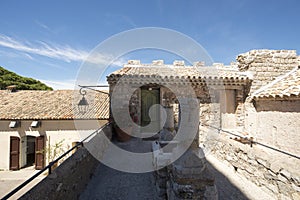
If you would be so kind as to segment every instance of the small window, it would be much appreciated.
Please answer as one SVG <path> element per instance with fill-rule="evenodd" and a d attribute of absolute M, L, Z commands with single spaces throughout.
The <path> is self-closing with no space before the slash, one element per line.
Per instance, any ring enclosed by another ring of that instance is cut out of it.
<path fill-rule="evenodd" d="M 31 127 L 35 128 L 39 126 L 40 126 L 40 122 L 38 121 L 34 121 L 31 123 Z"/>
<path fill-rule="evenodd" d="M 10 128 L 17 128 L 19 124 L 18 121 L 11 121 L 9 125 Z"/>

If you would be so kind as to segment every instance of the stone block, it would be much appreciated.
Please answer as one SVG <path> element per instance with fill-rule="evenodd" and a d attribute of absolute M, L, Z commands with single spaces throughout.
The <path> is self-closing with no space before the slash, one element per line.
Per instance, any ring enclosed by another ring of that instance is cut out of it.
<path fill-rule="evenodd" d="M 300 192 L 300 187 L 295 185 L 295 184 L 292 183 L 292 187 L 295 191 Z"/>
<path fill-rule="evenodd" d="M 273 180 L 277 180 L 277 176 L 275 175 L 276 176 L 271 175 L 268 171 L 267 173 L 264 173 L 263 176 L 265 179 L 270 181 Z"/>
<path fill-rule="evenodd" d="M 280 174 L 287 178 L 288 179 L 292 178 L 291 177 L 290 171 L 289 173 L 287 170 L 283 169 L 280 171 Z"/>
<path fill-rule="evenodd" d="M 258 158 L 255 160 L 260 164 L 266 168 L 270 168 L 270 164 L 265 160 Z"/>
<path fill-rule="evenodd" d="M 292 194 L 292 196 L 293 200 L 300 200 L 300 192 L 296 192 Z"/>
<path fill-rule="evenodd" d="M 205 190 L 204 197 L 204 199 L 215 200 L 219 199 L 218 198 L 218 192 L 216 187 L 215 185 L 213 186 L 207 186 Z"/>
<path fill-rule="evenodd" d="M 291 187 L 288 186 L 288 184 L 280 181 L 277 182 L 280 193 L 286 194 L 285 195 L 290 193 L 291 191 Z"/>
<path fill-rule="evenodd" d="M 253 174 L 255 170 L 255 169 L 250 166 L 248 166 L 244 169 L 250 174 Z"/>
<path fill-rule="evenodd" d="M 292 199 L 288 196 L 286 195 L 288 194 L 279 194 L 279 199 L 282 200 L 290 200 Z"/>
<path fill-rule="evenodd" d="M 292 178 L 291 176 L 292 181 L 294 181 L 299 187 L 300 185 L 300 178 L 298 177 L 293 176 Z"/>
<path fill-rule="evenodd" d="M 267 184 L 266 186 L 272 193 L 277 194 L 278 194 L 278 189 L 277 185 L 271 184 Z"/>
<path fill-rule="evenodd" d="M 277 174 L 282 168 L 281 165 L 281 163 L 277 162 L 273 162 L 272 164 L 271 162 L 270 169 L 271 171 Z"/>

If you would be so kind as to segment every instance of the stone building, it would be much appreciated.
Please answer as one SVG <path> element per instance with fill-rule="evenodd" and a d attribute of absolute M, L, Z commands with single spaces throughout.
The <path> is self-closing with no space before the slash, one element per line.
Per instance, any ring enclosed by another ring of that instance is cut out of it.
<path fill-rule="evenodd" d="M 16 170 L 25 166 L 35 165 L 36 169 L 41 169 L 56 156 L 53 154 L 60 154 L 70 148 L 93 131 L 97 129 L 108 121 L 108 109 L 109 99 L 108 95 L 101 93 L 94 94 L 92 91 L 86 97 L 91 105 L 93 104 L 94 109 L 84 114 L 79 113 L 77 105 L 81 97 L 78 91 L 68 90 L 46 91 L 7 91 L 2 90 L 0 93 L 0 147 L 1 154 L 0 161 L 0 169 L 8 170 L 9 169 Z M 91 103 L 94 98 L 95 104 Z"/>
<path fill-rule="evenodd" d="M 136 60 L 131 60 L 121 69 L 109 75 L 107 79 L 110 86 L 110 92 L 111 100 L 110 105 L 111 111 L 110 116 L 118 122 L 122 121 L 119 125 L 124 127 L 133 125 L 132 135 L 144 137 L 153 136 L 158 133 L 158 137 L 169 140 L 174 138 L 178 132 L 187 123 L 182 118 L 191 118 L 188 113 L 195 110 L 199 114 L 194 116 L 194 125 L 197 123 L 196 143 L 201 147 L 206 155 L 211 154 L 222 160 L 239 173 L 280 198 L 300 198 L 300 175 L 298 169 L 300 149 L 298 144 L 300 140 L 300 124 L 299 120 L 300 114 L 300 81 L 299 57 L 294 50 L 253 50 L 237 56 L 237 61 L 227 66 L 216 62 L 213 66 L 206 66 L 201 62 L 197 62 L 188 67 L 183 61 L 176 61 L 171 65 L 164 64 L 161 60 L 154 61 L 150 64 L 143 64 Z M 189 105 L 189 99 L 197 100 L 197 104 Z M 115 113 L 120 113 L 117 121 Z M 163 138 L 165 133 L 170 134 Z M 143 127 L 135 126 L 137 124 Z"/>

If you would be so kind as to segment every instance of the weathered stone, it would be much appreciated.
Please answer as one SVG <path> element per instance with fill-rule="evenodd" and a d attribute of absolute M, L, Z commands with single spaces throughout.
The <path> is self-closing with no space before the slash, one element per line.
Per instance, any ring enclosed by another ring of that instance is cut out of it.
<path fill-rule="evenodd" d="M 267 168 L 270 168 L 270 164 L 266 161 L 262 159 L 258 158 L 257 157 L 256 161 L 263 166 Z"/>
<path fill-rule="evenodd" d="M 291 200 L 291 196 L 290 198 L 287 194 L 284 194 L 280 193 L 278 199 L 283 200 Z"/>
<path fill-rule="evenodd" d="M 291 192 L 291 189 L 288 187 L 287 187 L 286 183 L 279 181 L 277 182 L 278 186 L 280 192 L 286 195 L 287 194 Z"/>
<path fill-rule="evenodd" d="M 268 173 L 274 177 L 278 176 L 270 170 L 268 170 Z"/>
<path fill-rule="evenodd" d="M 254 176 L 257 177 L 263 177 L 264 173 L 262 171 L 258 170 L 257 169 L 254 173 Z"/>
<path fill-rule="evenodd" d="M 272 174 L 268 173 L 264 173 L 264 177 L 268 180 L 276 180 L 277 178 L 277 176 L 273 176 Z"/>
<path fill-rule="evenodd" d="M 291 177 L 291 175 L 287 170 L 283 169 L 280 171 L 281 176 L 282 175 L 288 179 L 292 178 Z"/>
<path fill-rule="evenodd" d="M 277 179 L 283 182 L 286 183 L 289 181 L 285 178 L 287 177 L 285 177 L 280 174 L 277 176 L 279 178 Z"/>
<path fill-rule="evenodd" d="M 86 186 L 86 184 L 90 179 L 91 175 L 95 168 L 99 165 L 99 161 L 94 158 L 89 152 L 86 148 L 79 148 L 74 154 L 55 169 L 51 175 L 55 173 L 54 177 L 49 176 L 44 179 L 19 199 L 77 199 L 79 194 L 83 191 Z M 68 170 L 72 168 L 74 170 Z"/>
<path fill-rule="evenodd" d="M 293 176 L 291 179 L 298 185 L 300 186 L 300 178 L 298 177 Z"/>
<path fill-rule="evenodd" d="M 211 200 L 216 200 L 218 199 L 218 195 L 217 191 L 216 186 L 207 186 L 204 194 L 204 199 Z"/>
<path fill-rule="evenodd" d="M 281 164 L 282 163 L 277 162 L 273 162 L 272 164 L 271 162 L 270 169 L 272 172 L 277 173 L 282 169 Z"/>
<path fill-rule="evenodd" d="M 295 185 L 295 184 L 292 183 L 292 187 L 295 191 L 300 192 L 300 187 Z"/>
<path fill-rule="evenodd" d="M 231 156 L 227 155 L 226 154 L 225 158 L 228 162 L 229 161 L 233 160 Z"/>
<path fill-rule="evenodd" d="M 278 189 L 277 185 L 269 184 L 268 184 L 265 186 L 275 194 L 278 194 Z"/>
<path fill-rule="evenodd" d="M 294 192 L 296 193 L 292 193 L 292 196 L 293 200 L 300 200 L 300 192 Z"/>
<path fill-rule="evenodd" d="M 255 170 L 250 166 L 246 167 L 245 169 L 248 173 L 253 174 Z"/>
<path fill-rule="evenodd" d="M 255 160 L 251 159 L 247 161 L 249 162 L 248 163 L 253 166 L 256 166 L 257 164 L 257 162 Z"/>
<path fill-rule="evenodd" d="M 248 159 L 247 155 L 243 153 L 239 154 L 239 157 L 245 161 L 249 160 Z"/>

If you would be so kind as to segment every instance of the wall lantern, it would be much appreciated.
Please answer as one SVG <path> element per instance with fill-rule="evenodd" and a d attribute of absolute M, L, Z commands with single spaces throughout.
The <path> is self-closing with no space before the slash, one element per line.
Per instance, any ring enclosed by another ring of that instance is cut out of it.
<path fill-rule="evenodd" d="M 79 101 L 78 106 L 79 113 L 84 114 L 88 111 L 89 107 L 88 101 L 87 101 L 85 97 L 86 93 L 86 90 L 82 90 L 85 88 L 81 88 L 80 91 L 79 91 L 82 96 L 82 99 Z"/>
<path fill-rule="evenodd" d="M 79 101 L 78 106 L 79 113 L 84 114 L 89 110 L 89 104 L 86 98 L 85 97 L 85 96 L 87 92 L 86 90 L 88 89 L 96 92 L 102 93 L 108 95 L 110 94 L 106 92 L 94 88 L 109 87 L 106 85 L 102 85 L 88 86 L 84 86 L 78 85 L 80 88 L 79 92 L 82 96 L 82 99 Z"/>

